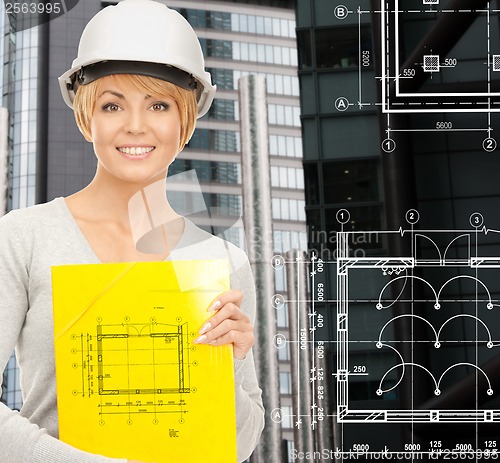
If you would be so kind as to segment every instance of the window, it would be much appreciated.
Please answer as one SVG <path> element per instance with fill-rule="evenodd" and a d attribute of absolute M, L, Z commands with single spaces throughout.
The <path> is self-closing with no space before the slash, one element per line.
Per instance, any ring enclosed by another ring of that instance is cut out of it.
<path fill-rule="evenodd" d="M 307 235 L 305 232 L 301 232 L 284 230 L 274 230 L 273 234 L 273 238 L 274 252 L 281 254 L 283 254 L 292 249 L 300 249 L 306 251 L 307 249 Z M 288 321 L 286 315 L 286 325 L 277 325 L 280 326 L 287 326 Z"/>
<path fill-rule="evenodd" d="M 215 208 L 214 212 L 218 215 L 225 216 L 240 216 L 242 211 L 241 210 L 241 196 L 237 195 L 227 194 L 206 193 L 202 196 L 204 196 L 206 205 L 211 209 Z"/>
<path fill-rule="evenodd" d="M 371 201 L 378 201 L 380 197 L 378 181 L 378 169 L 379 161 L 375 159 L 365 160 L 356 161 L 345 161 L 323 162 L 323 178 L 324 198 L 325 204 L 334 203 L 353 203 Z"/>
<path fill-rule="evenodd" d="M 290 354 L 289 343 L 284 343 L 284 346 L 279 348 L 278 349 L 278 359 L 281 361 L 289 361 L 290 359 Z"/>
<path fill-rule="evenodd" d="M 219 162 L 184 159 L 176 159 L 169 168 L 169 176 L 174 175 L 194 169 L 196 170 L 196 174 L 200 182 L 213 182 L 225 184 L 241 184 L 241 168 L 240 164 L 228 162 Z"/>
<path fill-rule="evenodd" d="M 272 215 L 273 219 L 286 221 L 290 220 L 295 221 L 305 221 L 305 213 L 304 209 L 305 205 L 305 202 L 301 200 L 290 199 L 286 198 L 272 198 Z"/>
<path fill-rule="evenodd" d="M 222 12 L 210 11 L 206 13 L 208 14 L 207 21 L 207 27 L 209 28 L 221 30 L 231 30 L 232 26 L 232 19 L 230 13 Z"/>
<path fill-rule="evenodd" d="M 318 69 L 324 68 L 357 68 L 359 61 L 359 31 L 357 27 L 348 27 L 340 28 L 316 29 L 315 34 L 316 66 Z M 361 49 L 371 51 L 371 40 L 369 28 L 365 26 L 361 28 Z M 307 49 L 301 52 L 301 59 L 305 60 L 304 65 L 307 65 Z M 303 37 L 304 41 L 308 38 Z"/>
<path fill-rule="evenodd" d="M 240 132 L 218 130 L 202 129 L 200 128 L 195 131 L 187 146 L 190 149 L 197 149 L 210 151 L 233 152 L 240 152 Z"/>
<path fill-rule="evenodd" d="M 298 168 L 286 167 L 271 166 L 271 186 L 281 188 L 303 189 L 304 187 L 303 170 Z"/>
<path fill-rule="evenodd" d="M 183 8 L 179 9 L 179 11 L 182 16 L 190 23 L 193 28 L 207 28 L 207 16 L 208 12 L 202 10 L 198 10 Z"/>
<path fill-rule="evenodd" d="M 294 106 L 282 105 L 268 104 L 268 120 L 270 124 L 277 125 L 291 126 L 300 127 L 300 108 Z"/>
<path fill-rule="evenodd" d="M 280 292 L 281 291 L 286 291 L 286 283 L 285 272 L 284 267 L 279 268 L 275 269 L 275 287 L 276 291 Z"/>
<path fill-rule="evenodd" d="M 289 429 L 293 428 L 293 411 L 291 406 L 281 406 L 282 414 L 281 428 Z"/>
<path fill-rule="evenodd" d="M 210 68 L 212 69 L 207 69 L 211 76 L 214 84 L 220 89 L 227 89 L 231 90 L 235 89 L 234 82 L 233 72 L 232 70 L 216 68 Z"/>
<path fill-rule="evenodd" d="M 212 57 L 238 60 L 254 62 L 264 62 L 270 64 L 277 64 L 294 65 L 296 61 L 296 52 L 295 48 L 276 46 L 272 46 L 272 57 L 270 51 L 265 53 L 261 52 L 257 54 L 257 45 L 253 43 L 243 42 L 234 42 L 227 40 L 221 40 L 200 38 L 200 43 L 204 52 L 207 57 Z"/>
<path fill-rule="evenodd" d="M 208 118 L 212 119 L 223 120 L 229 120 L 234 121 L 239 120 L 239 117 L 236 105 L 237 102 L 233 100 L 229 100 L 215 99 L 212 104 L 209 110 L 208 114 Z"/>
<path fill-rule="evenodd" d="M 305 176 L 308 180 L 306 190 L 305 188 L 306 202 L 308 206 L 314 205 L 318 205 L 320 202 L 319 194 L 318 175 L 318 167 L 317 163 L 304 163 L 304 172 Z"/>
<path fill-rule="evenodd" d="M 293 137 L 274 135 L 270 135 L 269 140 L 269 145 L 270 155 L 276 156 L 302 157 L 302 141 L 300 137 Z"/>
<path fill-rule="evenodd" d="M 291 375 L 290 372 L 280 372 L 279 375 L 280 390 L 280 394 L 288 394 L 288 395 L 292 393 L 291 379 Z"/>
<path fill-rule="evenodd" d="M 252 34 L 254 34 L 257 32 L 256 21 L 256 17 L 252 15 L 249 15 L 248 18 L 248 32 Z"/>
<path fill-rule="evenodd" d="M 288 328 L 289 324 L 288 319 L 288 307 L 286 302 L 283 306 L 281 306 L 277 309 L 276 310 L 276 314 L 277 326 L 281 328 Z"/>
<path fill-rule="evenodd" d="M 267 73 L 259 73 L 247 71 L 242 71 L 214 68 L 208 68 L 207 71 L 210 72 L 213 81 L 219 89 L 233 90 L 238 88 L 238 81 L 240 77 L 250 74 L 266 76 L 267 88 L 267 92 L 271 94 L 290 95 L 299 96 L 299 89 L 298 78 L 294 76 L 290 76 Z M 268 49 L 272 56 L 272 46 L 265 46 L 266 53 L 263 55 L 262 48 L 258 48 L 259 62 L 264 55 L 263 61 L 267 61 Z M 232 52 L 236 54 L 234 59 L 240 60 L 241 47 L 239 43 L 235 43 Z M 264 47 L 262 44 L 257 47 Z"/>

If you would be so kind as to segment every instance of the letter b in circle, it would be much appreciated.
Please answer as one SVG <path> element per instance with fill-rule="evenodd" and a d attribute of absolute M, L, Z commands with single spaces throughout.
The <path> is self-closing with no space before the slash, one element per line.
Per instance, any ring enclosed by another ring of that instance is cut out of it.
<path fill-rule="evenodd" d="M 336 18 L 342 20 L 346 18 L 348 14 L 348 12 L 347 8 L 343 5 L 338 5 L 334 10 L 334 14 Z"/>

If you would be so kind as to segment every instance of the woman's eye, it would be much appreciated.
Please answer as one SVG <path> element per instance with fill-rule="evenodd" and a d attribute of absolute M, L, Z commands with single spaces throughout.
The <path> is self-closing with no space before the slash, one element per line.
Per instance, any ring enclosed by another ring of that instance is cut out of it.
<path fill-rule="evenodd" d="M 168 104 L 162 102 L 158 102 L 151 105 L 151 109 L 154 111 L 163 111 L 167 109 L 168 109 Z"/>
<path fill-rule="evenodd" d="M 119 106 L 113 103 L 107 103 L 109 104 L 105 104 L 102 108 L 104 111 L 111 112 L 115 112 L 119 110 L 120 108 Z"/>

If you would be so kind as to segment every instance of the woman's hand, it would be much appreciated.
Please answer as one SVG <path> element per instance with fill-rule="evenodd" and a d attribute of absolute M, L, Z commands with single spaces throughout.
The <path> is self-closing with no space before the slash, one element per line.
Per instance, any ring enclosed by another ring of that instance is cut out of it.
<path fill-rule="evenodd" d="M 223 293 L 216 298 L 208 310 L 217 312 L 202 326 L 199 332 L 199 337 L 193 342 L 199 344 L 203 343 L 213 345 L 233 344 L 233 354 L 235 359 L 244 359 L 254 343 L 254 338 L 253 327 L 248 318 L 239 308 L 242 302 L 243 294 L 240 290 L 230 290 Z"/>

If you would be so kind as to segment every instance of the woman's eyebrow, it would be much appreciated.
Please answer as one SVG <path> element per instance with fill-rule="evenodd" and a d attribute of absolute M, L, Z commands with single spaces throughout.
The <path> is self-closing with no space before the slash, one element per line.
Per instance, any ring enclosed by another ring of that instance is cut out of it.
<path fill-rule="evenodd" d="M 110 90 L 104 90 L 99 96 L 98 98 L 102 97 L 104 94 L 109 93 L 117 97 L 118 98 L 123 100 L 126 99 L 124 95 L 116 91 Z M 153 97 L 151 96 L 153 95 L 146 94 L 144 99 L 146 100 Z"/>
<path fill-rule="evenodd" d="M 118 92 L 110 90 L 104 90 L 99 96 L 99 98 L 103 96 L 104 94 L 109 93 L 115 96 L 120 99 L 125 99 L 125 96 L 122 94 Z"/>

